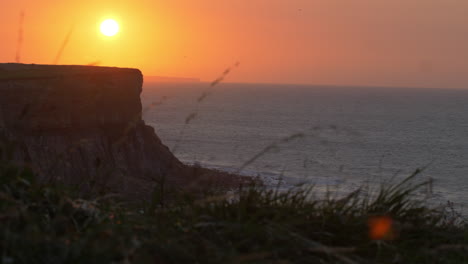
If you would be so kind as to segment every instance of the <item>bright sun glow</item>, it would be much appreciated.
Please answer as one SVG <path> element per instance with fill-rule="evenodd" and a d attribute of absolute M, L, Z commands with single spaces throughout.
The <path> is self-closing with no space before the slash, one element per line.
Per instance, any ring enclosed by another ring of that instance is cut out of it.
<path fill-rule="evenodd" d="M 111 19 L 107 19 L 101 23 L 100 29 L 103 35 L 104 34 L 106 36 L 112 36 L 116 35 L 119 31 L 119 26 L 117 22 L 115 20 Z"/>

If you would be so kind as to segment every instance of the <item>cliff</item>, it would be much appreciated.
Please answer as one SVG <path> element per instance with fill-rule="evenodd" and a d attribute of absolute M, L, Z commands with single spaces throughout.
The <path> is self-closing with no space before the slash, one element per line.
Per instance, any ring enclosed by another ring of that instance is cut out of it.
<path fill-rule="evenodd" d="M 0 131 L 2 135 L 1 144 L 10 145 L 12 150 L 10 157 L 2 156 L 31 167 L 43 181 L 56 181 L 77 186 L 82 190 L 99 191 L 113 191 L 130 195 L 149 194 L 160 179 L 165 178 L 177 184 L 177 175 L 182 175 L 185 168 L 162 143 L 152 128 L 146 125 L 142 119 L 142 109 L 140 94 L 142 90 L 143 76 L 139 70 L 121 68 L 78 66 L 26 65 L 22 64 L 0 64 Z"/>

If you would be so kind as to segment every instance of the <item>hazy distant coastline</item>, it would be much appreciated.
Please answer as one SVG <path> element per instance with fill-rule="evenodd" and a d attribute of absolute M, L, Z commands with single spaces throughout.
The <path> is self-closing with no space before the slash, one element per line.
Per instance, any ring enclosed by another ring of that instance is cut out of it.
<path fill-rule="evenodd" d="M 197 83 L 202 81 L 198 78 L 188 78 L 176 77 L 156 76 L 144 76 L 144 81 L 146 82 L 150 82 L 177 83 Z"/>

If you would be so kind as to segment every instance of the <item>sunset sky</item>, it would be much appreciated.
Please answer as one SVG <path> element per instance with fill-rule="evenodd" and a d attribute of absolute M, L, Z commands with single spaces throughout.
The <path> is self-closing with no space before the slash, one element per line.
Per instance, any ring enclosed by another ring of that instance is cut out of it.
<path fill-rule="evenodd" d="M 1 38 L 0 62 L 14 62 L 17 48 L 20 14 L 24 10 L 24 39 L 21 49 L 21 63 L 52 64 L 67 34 L 74 29 L 59 61 L 60 64 L 87 64 L 97 62 L 103 66 L 135 67 L 141 69 L 145 75 L 196 77 L 206 81 L 214 79 L 227 67 L 239 61 L 241 65 L 227 77 L 227 81 L 234 82 L 299 83 L 342 85 L 364 85 L 468 88 L 468 1 L 464 0 L 236 0 L 120 0 L 110 1 L 88 0 L 0 0 L 0 34 Z M 120 31 L 115 37 L 106 37 L 99 32 L 99 23 L 108 18 L 114 18 L 120 25 Z"/>

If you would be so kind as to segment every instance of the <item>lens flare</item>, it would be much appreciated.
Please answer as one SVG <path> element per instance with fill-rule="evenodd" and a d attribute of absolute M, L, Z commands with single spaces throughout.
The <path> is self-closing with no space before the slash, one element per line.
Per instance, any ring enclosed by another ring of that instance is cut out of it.
<path fill-rule="evenodd" d="M 394 225 L 393 220 L 391 217 L 385 216 L 375 216 L 370 218 L 369 218 L 368 222 L 369 230 L 369 238 L 372 240 L 393 240 L 395 237 L 393 225 Z"/>

